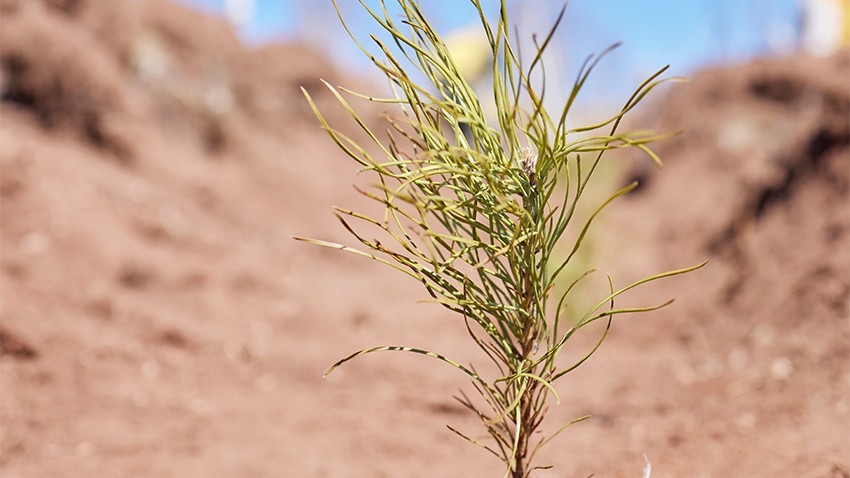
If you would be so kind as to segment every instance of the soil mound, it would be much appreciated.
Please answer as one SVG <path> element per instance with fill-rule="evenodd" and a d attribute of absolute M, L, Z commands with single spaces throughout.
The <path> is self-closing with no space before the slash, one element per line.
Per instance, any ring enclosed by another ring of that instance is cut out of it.
<path fill-rule="evenodd" d="M 251 141 L 249 130 L 263 129 L 286 135 L 287 124 L 307 112 L 298 87 L 315 85 L 322 75 L 335 79 L 330 66 L 323 58 L 303 46 L 270 47 L 259 51 L 247 51 L 224 22 L 209 18 L 164 1 L 126 2 L 3 0 L 4 24 L 2 35 L 2 97 L 7 108 L 30 112 L 44 129 L 67 129 L 96 147 L 103 148 L 124 163 L 145 155 L 139 150 L 146 141 L 144 135 L 165 135 L 168 141 L 192 142 L 211 155 L 236 154 Z"/>
<path fill-rule="evenodd" d="M 655 119 L 662 130 L 685 129 L 685 133 L 657 148 L 667 167 L 657 173 L 644 167 L 634 172 L 644 183 L 611 220 L 621 232 L 621 248 L 640 251 L 640 258 L 620 258 L 645 271 L 684 266 L 683 260 L 711 259 L 707 268 L 683 280 L 675 313 L 658 320 L 639 335 L 652 343 L 675 334 L 686 352 L 665 368 L 683 387 L 673 393 L 688 410 L 715 417 L 695 430 L 678 435 L 687 443 L 697 434 L 715 442 L 711 449 L 724 450 L 725 467 L 713 456 L 705 466 L 724 476 L 806 476 L 811 469 L 834 466 L 847 475 L 850 438 L 843 426 L 850 412 L 848 373 L 850 354 L 850 140 L 850 57 L 844 52 L 831 58 L 790 57 L 701 72 L 665 99 Z M 771 449 L 790 459 L 760 464 Z M 694 451 L 693 463 L 706 459 L 704 451 Z"/>
<path fill-rule="evenodd" d="M 2 0 L 0 39 L 0 245 L 2 309 L 0 313 L 0 475 L 13 476 L 287 476 L 293 469 L 286 464 L 307 460 L 300 474 L 308 476 L 325 462 L 296 448 L 284 451 L 301 429 L 330 434 L 320 415 L 330 403 L 311 405 L 310 393 L 293 394 L 321 386 L 321 371 L 339 352 L 307 337 L 326 328 L 316 318 L 342 316 L 347 308 L 367 312 L 365 286 L 334 281 L 332 272 L 303 274 L 322 253 L 298 246 L 289 237 L 295 233 L 335 236 L 330 204 L 351 195 L 347 186 L 355 168 L 342 161 L 317 124 L 299 88 L 306 87 L 322 107 L 334 101 L 318 83 L 319 77 L 340 84 L 340 77 L 326 60 L 302 45 L 283 45 L 251 50 L 241 45 L 227 24 L 165 1 Z M 321 306 L 327 293 L 340 300 Z"/>

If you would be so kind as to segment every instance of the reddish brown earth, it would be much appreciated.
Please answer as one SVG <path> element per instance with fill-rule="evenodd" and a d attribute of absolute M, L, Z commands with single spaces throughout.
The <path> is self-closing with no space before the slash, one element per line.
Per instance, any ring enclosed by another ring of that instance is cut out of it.
<path fill-rule="evenodd" d="M 345 353 L 374 344 L 403 344 L 428 348 L 471 361 L 461 323 L 434 306 L 414 304 L 423 292 L 376 265 L 291 241 L 292 233 L 346 241 L 329 211 L 331 204 L 359 205 L 351 186 L 355 170 L 318 129 L 297 87 L 305 84 L 328 109 L 334 101 L 317 86 L 317 77 L 357 87 L 310 50 L 294 45 L 247 51 L 224 24 L 160 1 L 1 0 L 0 237 L 0 473 L 5 477 L 288 476 L 501 476 L 498 462 L 455 437 L 443 426 L 448 422 L 474 435 L 477 423 L 449 398 L 465 381 L 449 367 L 402 354 L 367 357 L 321 380 L 323 370 Z M 627 300 L 636 304 L 676 295 L 679 301 L 654 317 L 623 318 L 596 357 L 562 384 L 562 404 L 552 409 L 552 423 L 589 413 L 595 416 L 558 438 L 541 459 L 558 467 L 538 476 L 638 477 L 648 454 L 656 477 L 782 477 L 833 478 L 850 476 L 850 325 L 848 319 L 850 248 L 848 55 L 829 59 L 791 58 L 705 72 L 657 103 L 657 126 L 687 128 L 689 132 L 659 148 L 668 166 L 659 171 L 635 167 L 645 186 L 611 211 L 597 260 L 618 282 L 710 258 L 710 265 L 689 277 L 648 288 Z M 595 337 L 579 337 L 576 352 Z"/>

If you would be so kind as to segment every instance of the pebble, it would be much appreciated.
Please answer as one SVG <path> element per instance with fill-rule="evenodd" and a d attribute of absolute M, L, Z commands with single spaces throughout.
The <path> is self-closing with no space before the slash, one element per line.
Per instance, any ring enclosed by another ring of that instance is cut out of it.
<path fill-rule="evenodd" d="M 144 362 L 141 366 L 141 371 L 144 378 L 148 380 L 155 380 L 159 375 L 160 369 L 159 364 L 153 360 L 149 360 Z"/>
<path fill-rule="evenodd" d="M 47 251 L 50 246 L 50 239 L 46 234 L 38 232 L 31 232 L 20 239 L 20 248 L 26 253 L 30 255 L 39 255 Z"/>
<path fill-rule="evenodd" d="M 781 357 L 776 359 L 771 363 L 770 370 L 772 375 L 775 379 L 782 380 L 786 379 L 793 373 L 794 369 L 793 363 L 786 357 Z"/>

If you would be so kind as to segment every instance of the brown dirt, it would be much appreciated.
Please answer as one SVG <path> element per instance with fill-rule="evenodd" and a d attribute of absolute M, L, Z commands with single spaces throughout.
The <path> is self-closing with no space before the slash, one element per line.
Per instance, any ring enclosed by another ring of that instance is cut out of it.
<path fill-rule="evenodd" d="M 291 241 L 292 233 L 345 241 L 329 210 L 330 204 L 360 204 L 350 187 L 355 169 L 319 131 L 297 87 L 305 84 L 325 109 L 334 103 L 316 84 L 319 77 L 357 87 L 309 49 L 293 45 L 247 51 L 223 23 L 159 0 L 104 2 L 93 0 L 0 0 L 0 93 L 2 97 L 0 120 L 0 294 L 0 472 L 4 477 L 153 476 L 498 476 L 499 464 L 446 431 L 447 422 L 474 433 L 478 425 L 448 398 L 465 380 L 445 366 L 401 355 L 366 358 L 322 380 L 323 369 L 345 353 L 374 344 L 426 346 L 468 362 L 462 323 L 431 305 L 412 305 L 422 292 L 377 266 Z M 595 417 L 564 434 L 542 458 L 559 467 L 540 476 L 640 477 L 645 452 L 653 462 L 653 477 L 850 477 L 850 388 L 848 141 L 847 55 L 829 59 L 793 58 L 706 72 L 661 103 L 659 123 L 687 127 L 689 132 L 661 149 L 668 166 L 660 172 L 635 169 L 646 185 L 609 217 L 608 252 L 601 264 L 620 281 L 709 257 L 712 264 L 691 277 L 646 290 L 635 303 L 676 294 L 680 301 L 654 318 L 623 319 L 595 359 L 564 382 L 561 406 L 553 408 L 553 421 L 591 413 Z"/>

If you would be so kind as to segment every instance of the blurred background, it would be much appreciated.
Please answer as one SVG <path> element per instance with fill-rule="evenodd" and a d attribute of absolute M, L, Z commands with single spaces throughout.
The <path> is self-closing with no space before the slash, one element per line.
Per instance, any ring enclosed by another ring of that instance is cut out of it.
<path fill-rule="evenodd" d="M 820 56 L 833 53 L 848 41 L 846 2 L 831 0 L 780 0 L 768 2 L 741 2 L 729 0 L 680 2 L 669 0 L 642 2 L 623 0 L 604 0 L 595 2 L 569 2 L 568 13 L 556 37 L 550 58 L 553 73 L 574 72 L 588 54 L 600 51 L 617 42 L 623 42 L 623 49 L 607 61 L 607 77 L 615 76 L 619 81 L 603 80 L 592 85 L 598 98 L 607 98 L 605 91 L 626 89 L 625 82 L 641 80 L 661 66 L 671 64 L 673 74 L 685 75 L 703 67 L 804 50 Z M 187 5 L 229 19 L 246 43 L 254 46 L 283 41 L 303 41 L 322 51 L 338 64 L 364 75 L 372 74 L 368 62 L 339 26 L 339 21 L 330 1 L 302 2 L 287 0 L 177 0 Z M 547 0 L 509 0 L 507 5 L 521 37 L 547 33 L 564 4 Z M 479 21 L 471 4 L 446 0 L 431 0 L 422 4 L 438 30 L 451 37 L 453 32 L 475 29 Z M 385 41 L 387 35 L 376 31 L 374 21 L 354 2 L 340 2 L 340 6 L 355 36 L 368 44 L 368 34 L 376 33 Z M 398 6 L 389 1 L 389 15 L 401 15 Z M 378 2 L 365 2 L 375 8 Z"/>
<path fill-rule="evenodd" d="M 683 73 L 710 64 L 747 59 L 762 55 L 785 54 L 802 47 L 820 54 L 833 52 L 846 38 L 846 13 L 841 2 L 826 0 L 782 0 L 771 2 L 736 2 L 732 0 L 680 2 L 671 1 L 635 2 L 620 0 L 604 0 L 597 2 L 572 2 L 559 38 L 561 54 L 583 56 L 583 51 L 596 51 L 620 40 L 628 46 L 622 60 L 628 70 L 641 74 L 646 73 L 646 63 L 672 63 Z M 339 61 L 362 64 L 350 42 L 344 41 L 334 44 L 327 41 L 328 35 L 344 36 L 330 2 L 300 2 L 284 0 L 178 0 L 187 5 L 229 19 L 245 42 L 255 46 L 272 42 L 305 40 L 322 49 Z M 563 5 L 559 2 L 536 0 L 522 1 L 512 0 L 507 3 L 513 19 L 524 33 L 547 31 Z M 433 0 L 422 4 L 436 27 L 446 33 L 479 22 L 472 5 L 444 0 Z M 354 2 L 340 2 L 355 34 L 363 38 L 374 31 L 370 20 Z M 399 15 L 399 8 L 391 2 L 388 12 Z M 661 49 L 665 58 L 658 59 Z"/>
<path fill-rule="evenodd" d="M 293 234 L 351 243 L 331 213 L 331 206 L 369 207 L 351 186 L 370 184 L 320 129 L 299 88 L 306 88 L 332 124 L 359 141 L 367 141 L 318 79 L 358 91 L 382 93 L 387 85 L 347 36 L 330 1 L 241 0 L 0 0 L 0 475 L 4 477 L 163 476 L 263 477 L 500 476 L 500 463 L 446 431 L 447 423 L 479 439 L 479 423 L 449 397 L 469 387 L 461 374 L 415 356 L 367 357 L 322 380 L 326 367 L 352 351 L 379 344 L 417 346 L 480 365 L 461 321 L 432 304 L 417 303 L 424 292 L 374 264 L 295 242 Z M 595 72 L 580 100 L 577 122 L 611 116 L 644 78 L 666 64 L 691 82 L 664 87 L 627 121 L 630 127 L 685 132 L 658 145 L 663 170 L 632 154 L 609 154 L 588 209 L 633 178 L 642 186 L 611 209 L 592 231 L 580 265 L 611 273 L 616 284 L 709 259 L 708 267 L 687 277 L 634 292 L 621 305 L 640 306 L 677 297 L 676 304 L 652 316 L 618 321 L 597 355 L 566 379 L 548 430 L 579 415 L 594 416 L 560 436 L 539 458 L 558 467 L 552 476 L 641 476 L 645 453 L 653 464 L 653 477 L 850 477 L 850 124 L 850 4 L 847 0 L 705 1 L 572 0 L 547 57 L 548 104 L 557 109 L 587 55 L 623 41 Z M 486 58 L 471 6 L 462 1 L 434 0 L 421 2 L 475 86 L 487 91 Z M 524 54 L 531 54 L 532 36 L 546 34 L 563 4 L 546 0 L 506 1 Z M 340 10 L 358 40 L 381 34 L 357 1 L 340 0 Z M 354 100 L 353 105 L 380 131 L 385 107 Z M 590 328 L 566 353 L 581 356 L 602 331 Z"/>

